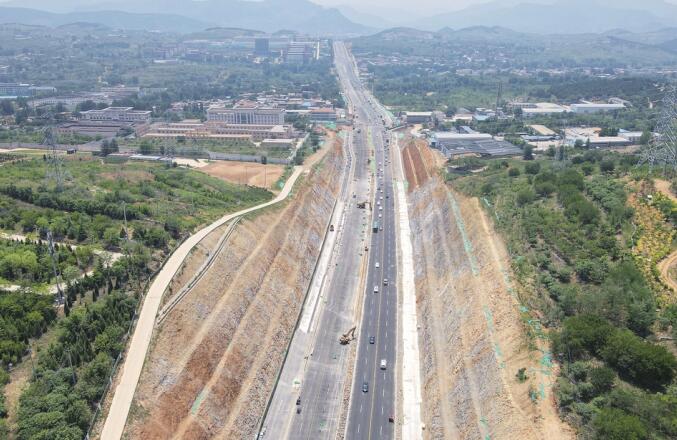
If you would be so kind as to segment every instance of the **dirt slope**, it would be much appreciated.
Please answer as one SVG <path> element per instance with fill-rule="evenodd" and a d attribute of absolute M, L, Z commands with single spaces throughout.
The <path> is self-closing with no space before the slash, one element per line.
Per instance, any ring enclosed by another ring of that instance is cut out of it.
<path fill-rule="evenodd" d="M 244 184 L 266 188 L 272 188 L 280 178 L 284 172 L 284 166 L 269 164 L 265 165 L 257 163 L 221 161 L 215 161 L 199 169 L 201 171 L 211 176 L 236 184 Z"/>
<path fill-rule="evenodd" d="M 327 156 L 320 169 L 311 173 L 294 199 L 283 208 L 271 209 L 253 219 L 240 222 L 213 266 L 194 289 L 173 311 L 163 323 L 144 367 L 126 431 L 125 438 L 156 439 L 178 438 L 191 439 L 221 438 L 226 439 L 253 438 L 299 312 L 335 199 L 342 162 L 342 149 L 337 145 Z"/>
<path fill-rule="evenodd" d="M 409 201 L 414 248 L 419 321 L 419 334 L 422 357 L 423 419 L 426 426 L 425 437 L 432 439 L 565 439 L 574 437 L 557 415 L 551 390 L 555 377 L 555 370 L 544 344 L 542 351 L 529 349 L 516 295 L 510 281 L 508 255 L 476 199 L 468 199 L 450 192 L 438 176 L 437 167 L 440 163 L 428 146 L 409 146 L 402 152 L 409 184 Z M 529 379 L 520 384 L 515 377 L 519 368 L 526 368 Z"/>

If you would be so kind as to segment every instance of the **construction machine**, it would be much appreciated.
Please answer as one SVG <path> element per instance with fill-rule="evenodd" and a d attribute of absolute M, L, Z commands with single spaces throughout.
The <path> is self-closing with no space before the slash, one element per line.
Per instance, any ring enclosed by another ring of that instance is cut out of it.
<path fill-rule="evenodd" d="M 341 336 L 339 340 L 341 345 L 346 345 L 350 343 L 351 341 L 355 339 L 355 334 L 356 326 L 353 326 L 350 330 Z"/>

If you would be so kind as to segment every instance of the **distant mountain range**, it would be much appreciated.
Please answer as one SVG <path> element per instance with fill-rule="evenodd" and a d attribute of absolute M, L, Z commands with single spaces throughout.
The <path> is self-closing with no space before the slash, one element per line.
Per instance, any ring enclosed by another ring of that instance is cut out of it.
<path fill-rule="evenodd" d="M 70 19 L 79 21 L 83 18 L 99 23 L 124 28 L 136 28 L 143 23 L 145 28 L 181 31 L 195 31 L 211 26 L 236 27 L 272 32 L 282 29 L 289 29 L 309 34 L 338 35 L 365 34 L 373 31 L 366 26 L 354 23 L 343 15 L 339 10 L 320 6 L 307 0 L 264 0 L 258 1 L 236 0 L 122 0 L 115 2 L 104 0 L 86 3 L 81 0 L 14 0 L 0 5 L 24 10 L 0 8 L 0 22 L 9 22 L 38 23 L 46 25 L 59 25 Z M 110 18 L 114 13 L 110 11 L 122 11 L 127 14 L 126 18 L 133 24 L 127 25 L 125 21 Z M 178 25 L 177 19 L 184 18 L 185 23 Z M 51 16 L 42 11 L 51 11 Z"/>
<path fill-rule="evenodd" d="M 623 29 L 627 31 L 644 32 L 671 26 L 677 25 L 677 6 L 661 0 L 558 0 L 549 2 L 539 1 L 510 2 L 508 6 L 504 0 L 482 4 L 467 8 L 457 12 L 442 14 L 407 23 L 411 27 L 428 30 L 438 30 L 445 27 L 456 28 L 463 28 L 471 26 L 499 26 L 522 32 L 545 34 L 601 33 L 613 29 Z"/>
<path fill-rule="evenodd" d="M 343 6 L 327 9 L 308 0 L 94 0 L 13 0 L 5 2 L 0 2 L 0 23 L 13 22 L 56 26 L 71 22 L 85 21 L 118 28 L 189 32 L 215 26 L 254 29 L 266 32 L 288 29 L 305 33 L 340 36 L 363 35 L 400 25 L 433 32 L 445 28 L 459 29 L 475 26 L 498 26 L 525 33 L 552 34 L 601 33 L 619 29 L 635 32 L 645 32 L 677 25 L 677 6 L 662 0 L 527 0 L 498 0 L 470 7 L 459 11 L 422 18 L 416 14 L 407 15 L 396 9 L 374 13 L 367 4 L 362 8 Z"/>
<path fill-rule="evenodd" d="M 74 23 L 94 23 L 113 28 L 140 30 L 153 30 L 169 32 L 178 32 L 182 33 L 191 32 L 207 28 L 214 25 L 208 23 L 178 15 L 168 14 L 139 14 L 117 11 L 96 11 L 61 13 L 49 12 L 26 8 L 0 7 L 0 23 L 15 23 L 53 27 Z"/>

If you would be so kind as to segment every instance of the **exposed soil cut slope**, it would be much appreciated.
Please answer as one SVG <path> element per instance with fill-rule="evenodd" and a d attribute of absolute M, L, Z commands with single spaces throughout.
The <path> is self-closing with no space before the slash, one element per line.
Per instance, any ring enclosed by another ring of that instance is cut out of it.
<path fill-rule="evenodd" d="M 438 176 L 437 168 L 440 162 L 427 146 L 412 144 L 404 150 L 403 155 L 409 187 L 410 218 L 414 247 L 422 377 L 424 436 L 431 439 L 573 439 L 573 434 L 559 419 L 551 390 L 556 373 L 545 344 L 534 341 L 535 346 L 543 345 L 542 351 L 529 349 L 518 301 L 510 280 L 508 255 L 476 199 L 467 199 L 450 191 Z M 527 380 L 522 384 L 515 378 L 519 368 L 526 368 Z"/>
<path fill-rule="evenodd" d="M 143 371 L 126 431 L 126 438 L 155 439 L 179 438 L 194 439 L 221 438 L 228 439 L 253 438 L 297 319 L 337 193 L 343 158 L 340 145 L 336 145 L 319 168 L 310 174 L 294 199 L 283 208 L 270 209 L 253 219 L 241 222 L 211 268 L 196 286 L 169 315 L 158 332 Z"/>

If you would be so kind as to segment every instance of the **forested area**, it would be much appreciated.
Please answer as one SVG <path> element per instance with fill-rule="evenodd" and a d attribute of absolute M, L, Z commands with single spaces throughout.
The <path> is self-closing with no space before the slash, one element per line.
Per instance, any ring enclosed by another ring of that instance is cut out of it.
<path fill-rule="evenodd" d="M 451 184 L 465 192 L 484 198 L 508 246 L 514 271 L 521 287 L 520 298 L 529 309 L 537 310 L 543 324 L 549 328 L 553 354 L 563 365 L 556 391 L 562 417 L 578 429 L 582 438 L 607 439 L 669 439 L 677 437 L 677 362 L 674 355 L 674 339 L 677 335 L 677 296 L 662 282 L 655 264 L 674 250 L 677 204 L 655 190 L 646 169 L 636 167 L 636 158 L 610 152 L 570 150 L 570 160 L 565 163 L 549 159 L 533 161 L 481 161 L 473 166 L 490 165 L 484 172 L 468 177 L 450 176 Z"/>
<path fill-rule="evenodd" d="M 0 176 L 0 438 L 6 438 L 10 428 L 19 439 L 82 439 L 106 384 L 115 358 L 124 347 L 126 335 L 139 298 L 151 276 L 176 244 L 195 229 L 229 212 L 269 200 L 273 195 L 265 189 L 233 185 L 196 171 L 164 164 L 142 163 L 111 164 L 83 155 L 71 156 L 60 162 L 61 182 L 54 176 L 54 162 L 45 156 L 14 156 L 2 164 Z M 3 390 L 14 369 L 31 355 L 33 368 L 27 390 L 22 394 L 12 427 L 7 425 L 8 409 Z M 36 350 L 34 343 L 46 332 L 55 333 L 49 344 Z M 64 296 L 55 295 L 57 279 Z M 54 241 L 53 253 L 49 247 L 49 235 Z"/>

